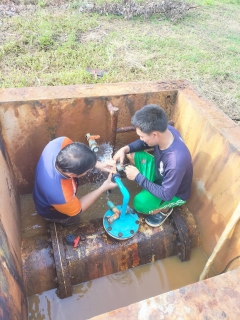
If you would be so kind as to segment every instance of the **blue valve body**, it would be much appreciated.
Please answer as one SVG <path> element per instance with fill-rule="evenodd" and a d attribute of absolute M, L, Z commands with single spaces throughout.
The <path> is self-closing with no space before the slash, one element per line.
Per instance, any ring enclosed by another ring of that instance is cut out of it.
<path fill-rule="evenodd" d="M 121 213 L 119 218 L 115 220 L 110 224 L 107 219 L 114 214 L 110 209 L 105 213 L 103 221 L 103 225 L 107 233 L 112 237 L 119 240 L 125 240 L 130 238 L 135 235 L 139 228 L 140 222 L 137 214 L 129 207 L 128 208 L 128 203 L 130 199 L 130 195 L 128 191 L 122 182 L 119 173 L 112 175 L 112 181 L 117 184 L 123 196 L 123 201 L 122 206 L 115 206 Z M 110 201 L 108 201 L 107 204 L 111 210 L 115 205 Z"/>

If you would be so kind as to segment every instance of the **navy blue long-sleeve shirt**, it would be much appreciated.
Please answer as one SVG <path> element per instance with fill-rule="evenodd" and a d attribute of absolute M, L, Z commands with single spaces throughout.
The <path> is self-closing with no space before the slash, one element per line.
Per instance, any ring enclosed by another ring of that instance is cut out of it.
<path fill-rule="evenodd" d="M 151 182 L 140 173 L 136 176 L 135 181 L 144 189 L 148 190 L 150 193 L 164 201 L 170 201 L 175 196 L 176 196 L 183 200 L 186 200 L 190 197 L 191 185 L 193 173 L 192 161 L 190 153 L 187 147 L 181 137 L 180 133 L 176 129 L 169 125 L 168 128 L 170 130 L 174 137 L 172 144 L 166 150 L 160 150 L 158 146 L 154 146 L 155 172 L 155 178 L 154 182 Z M 140 140 L 136 140 L 128 145 L 130 149 L 130 153 L 144 150 L 150 148 L 147 144 Z M 161 185 L 159 185 L 160 181 L 162 181 Z"/>

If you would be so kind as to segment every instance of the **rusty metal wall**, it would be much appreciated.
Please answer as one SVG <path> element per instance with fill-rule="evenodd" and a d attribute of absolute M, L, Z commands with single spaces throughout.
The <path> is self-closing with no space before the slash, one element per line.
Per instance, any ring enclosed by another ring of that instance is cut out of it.
<path fill-rule="evenodd" d="M 2 208 L 3 212 L 11 212 L 10 216 L 13 221 L 13 231 L 9 229 L 8 222 L 4 219 L 3 227 L 10 242 L 8 247 L 17 248 L 14 252 L 19 253 L 16 243 L 19 233 L 17 207 L 9 193 L 15 188 L 11 186 L 7 163 L 4 159 L 4 153 L 9 155 L 9 160 L 20 193 L 26 193 L 32 190 L 35 167 L 40 154 L 47 142 L 57 136 L 66 135 L 76 141 L 84 141 L 86 132 L 102 135 L 100 142 L 105 142 L 109 139 L 110 129 L 110 115 L 106 107 L 107 102 L 111 102 L 113 106 L 119 106 L 118 127 L 129 126 L 131 115 L 138 109 L 147 103 L 158 103 L 167 111 L 168 116 L 174 120 L 176 128 L 180 131 L 193 156 L 194 176 L 191 198 L 188 202 L 188 206 L 195 216 L 200 229 L 203 248 L 206 253 L 210 255 L 221 233 L 224 229 L 239 201 L 240 187 L 240 174 L 239 170 L 240 150 L 240 128 L 219 109 L 210 103 L 194 90 L 190 84 L 185 81 L 171 82 L 133 83 L 90 85 L 80 86 L 12 89 L 0 90 L 0 118 L 2 138 L 5 144 L 5 149 L 1 156 L 3 177 L 1 186 L 6 194 L 7 203 L 11 207 Z M 218 256 L 214 264 L 217 274 L 231 258 L 240 254 L 240 223 L 233 233 Z M 120 146 L 132 140 L 136 135 L 132 132 L 117 134 L 117 145 Z"/>
<path fill-rule="evenodd" d="M 175 82 L 167 86 L 167 91 L 165 83 L 130 83 L 110 84 L 86 86 L 77 86 L 9 89 L 0 90 L 0 121 L 2 125 L 3 138 L 5 142 L 20 193 L 21 194 L 32 192 L 34 175 L 36 164 L 41 153 L 46 144 L 51 140 L 59 136 L 67 136 L 75 141 L 86 142 L 85 137 L 86 133 L 99 134 L 101 137 L 98 143 L 110 141 L 110 126 L 111 120 L 109 112 L 107 109 L 107 101 L 119 108 L 118 123 L 118 127 L 129 126 L 131 117 L 136 110 L 149 103 L 156 103 L 161 105 L 166 111 L 169 116 L 171 116 L 173 105 L 175 101 L 178 87 L 184 84 Z M 117 140 L 118 147 L 136 138 L 136 134 L 132 132 L 122 134 L 118 134 Z"/>
<path fill-rule="evenodd" d="M 187 203 L 190 210 L 194 215 L 200 229 L 203 251 L 210 256 L 219 238 L 240 200 L 240 127 L 236 124 L 218 108 L 212 104 L 194 90 L 189 83 L 189 86 L 179 90 L 175 108 L 174 107 L 173 119 L 175 122 L 175 126 L 181 133 L 192 154 L 193 160 L 194 173 L 191 197 Z M 238 223 L 234 231 L 231 235 L 218 255 L 213 265 L 217 274 L 221 272 L 230 260 L 240 254 L 240 223 Z"/>
<path fill-rule="evenodd" d="M 0 132 L 0 200 L 1 201 L 0 208 L 0 289 L 0 319 L 10 319 L 23 320 L 27 319 L 27 303 L 23 282 L 21 256 L 21 234 L 20 211 L 18 200 L 18 196 L 14 182 L 12 171 L 9 165 L 9 161 L 2 137 Z"/>

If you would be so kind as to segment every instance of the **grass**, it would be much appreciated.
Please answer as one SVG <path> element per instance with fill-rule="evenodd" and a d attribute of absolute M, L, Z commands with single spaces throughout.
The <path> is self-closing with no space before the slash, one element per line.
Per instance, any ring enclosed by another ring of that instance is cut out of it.
<path fill-rule="evenodd" d="M 155 16 L 147 20 L 140 17 L 136 17 L 128 21 L 118 16 L 101 16 L 97 14 L 84 14 L 79 11 L 80 1 L 68 1 L 69 7 L 51 7 L 48 0 L 38 0 L 34 9 L 22 11 L 21 15 L 3 16 L 0 26 L 0 88 L 15 87 L 82 84 L 87 83 L 104 83 L 125 81 L 166 80 L 187 79 L 192 82 L 194 86 L 232 118 L 240 118 L 240 0 L 203 0 L 187 1 L 196 4 L 197 8 L 190 10 L 183 19 L 174 24 L 161 16 Z M 98 79 L 94 78 L 86 71 L 87 67 L 108 70 L 103 77 Z"/>

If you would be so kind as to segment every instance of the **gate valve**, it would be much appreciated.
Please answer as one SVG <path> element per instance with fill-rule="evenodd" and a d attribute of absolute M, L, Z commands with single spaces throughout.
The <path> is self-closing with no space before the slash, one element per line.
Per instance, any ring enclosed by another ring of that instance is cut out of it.
<path fill-rule="evenodd" d="M 98 153 L 99 147 L 96 141 L 94 141 L 100 138 L 100 135 L 92 135 L 89 133 L 87 133 L 86 136 L 86 138 L 88 142 L 89 146 L 92 151 L 96 153 L 97 151 Z"/>
<path fill-rule="evenodd" d="M 122 193 L 123 199 L 122 205 L 115 206 L 111 201 L 108 201 L 107 204 L 110 209 L 105 214 L 103 220 L 103 226 L 107 234 L 109 234 L 113 238 L 119 240 L 125 240 L 130 238 L 134 236 L 137 232 L 139 228 L 139 219 L 137 213 L 132 210 L 128 205 L 129 199 L 130 201 L 130 196 L 129 192 L 121 181 L 121 177 L 119 173 L 117 173 L 112 175 L 112 182 L 115 182 L 119 188 L 120 192 Z"/>

